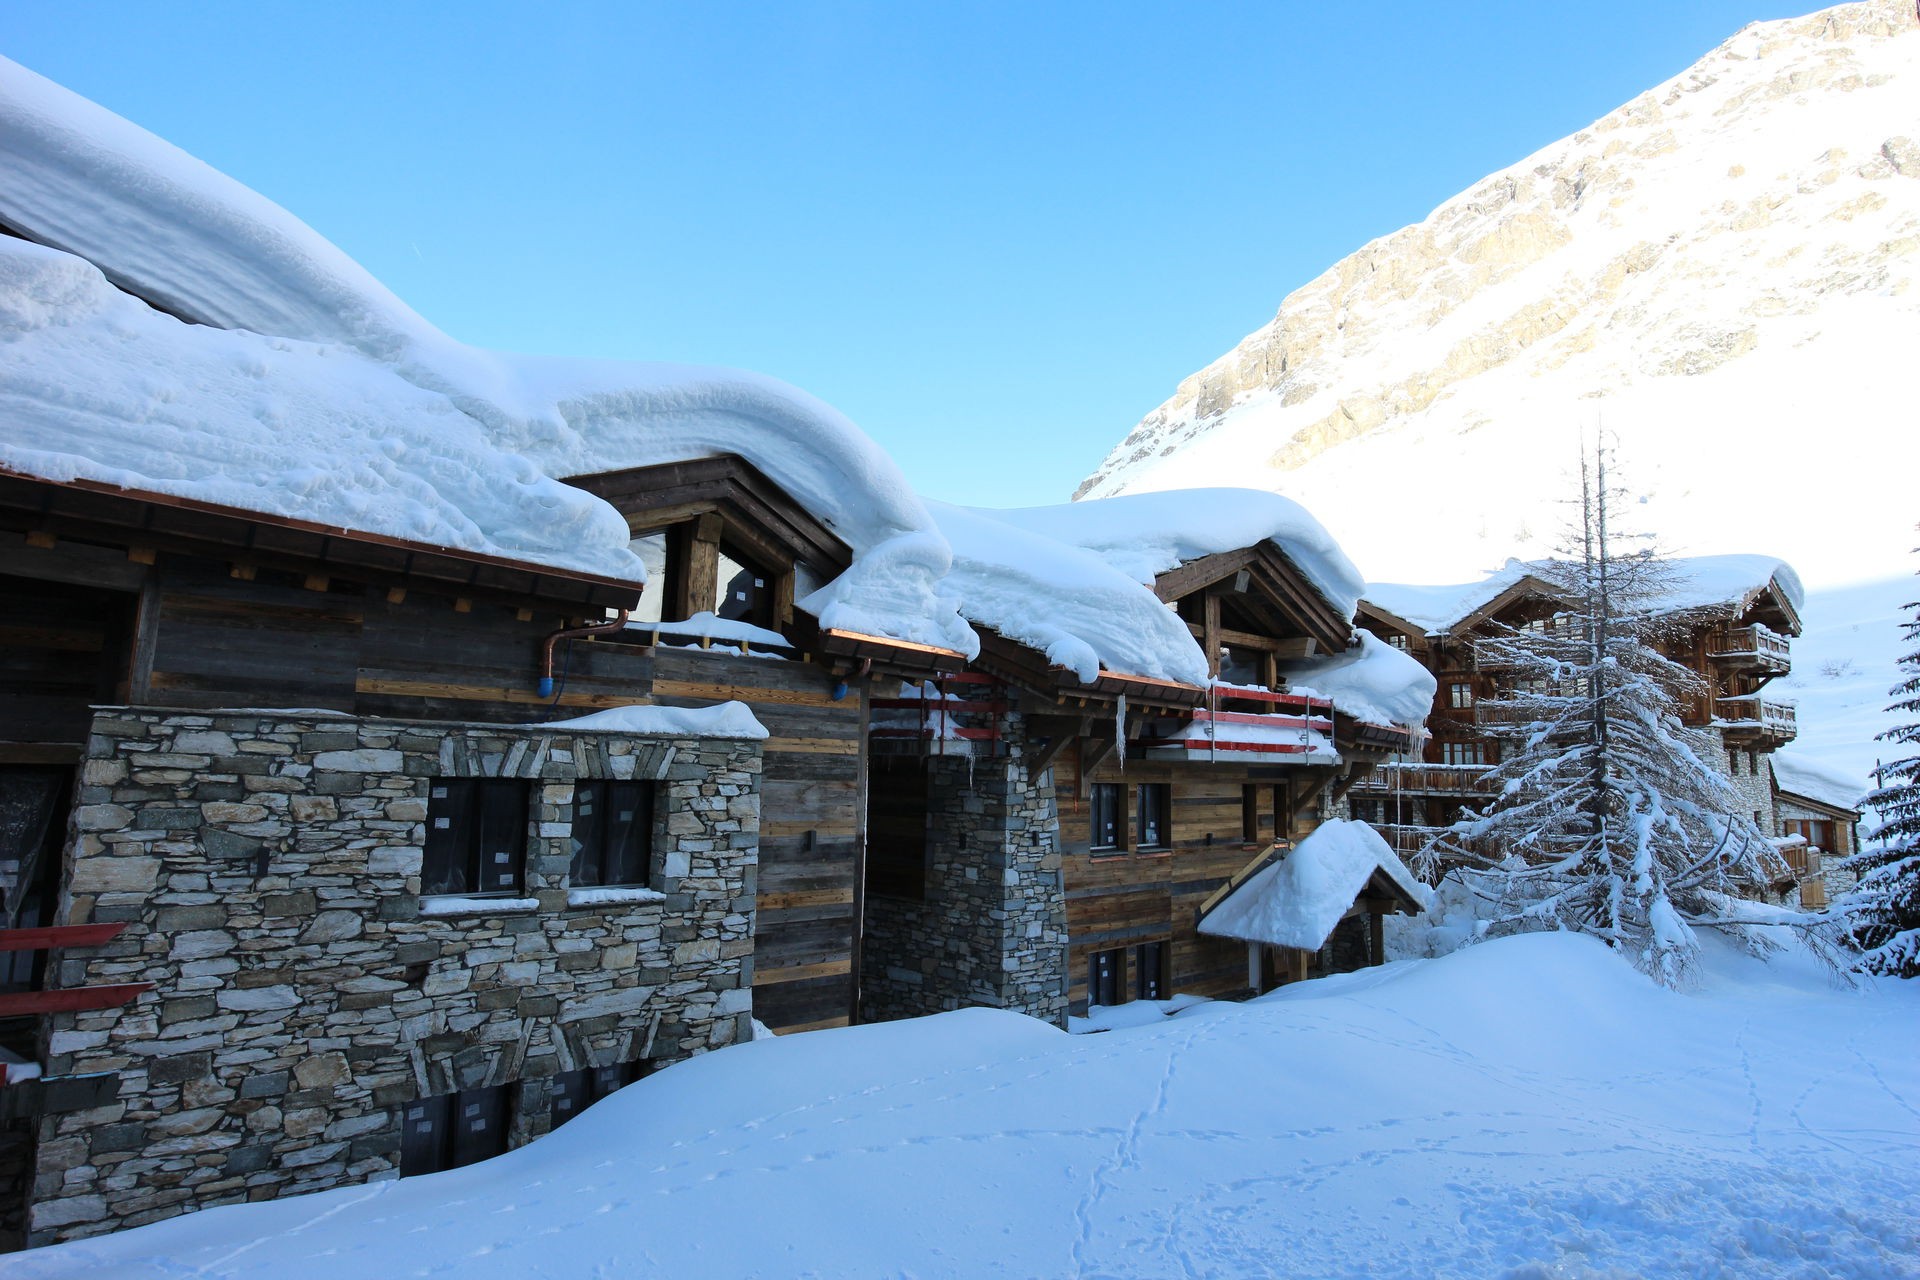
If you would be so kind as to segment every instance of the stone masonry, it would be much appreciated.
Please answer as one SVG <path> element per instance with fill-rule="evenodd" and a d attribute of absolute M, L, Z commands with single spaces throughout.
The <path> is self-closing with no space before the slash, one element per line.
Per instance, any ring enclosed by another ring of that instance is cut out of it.
<path fill-rule="evenodd" d="M 870 896 L 862 945 L 862 1018 L 869 1021 L 920 1015 L 971 1006 L 1009 1008 L 1064 1027 L 1067 1009 L 1067 937 L 1057 812 L 1051 770 L 1032 775 L 1020 716 L 1008 715 L 1000 726 L 1009 754 L 994 758 L 938 757 L 929 759 L 929 863 L 924 901 Z"/>
<path fill-rule="evenodd" d="M 127 922 L 115 942 L 59 960 L 58 985 L 155 984 L 124 1008 L 50 1015 L 28 1243 L 43 1244 L 136 1225 L 192 1209 L 396 1176 L 404 1104 L 459 1089 L 518 1082 L 512 1124 L 516 1143 L 547 1131 L 548 1081 L 567 1070 L 642 1060 L 663 1064 L 749 1036 L 761 749 L 757 741 L 288 715 L 118 710 L 95 716 L 74 817 L 61 922 Z M 429 782 L 438 776 L 532 779 L 524 899 L 421 900 L 421 865 Z M 656 780 L 653 891 L 570 907 L 570 833 L 575 779 Z"/>

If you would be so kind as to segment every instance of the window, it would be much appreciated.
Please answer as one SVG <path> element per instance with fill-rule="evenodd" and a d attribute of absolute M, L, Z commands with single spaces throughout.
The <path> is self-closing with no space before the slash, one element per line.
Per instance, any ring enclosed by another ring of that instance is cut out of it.
<path fill-rule="evenodd" d="M 1135 946 L 1134 951 L 1137 999 L 1158 1000 L 1165 998 L 1165 966 L 1166 944 L 1162 942 L 1152 942 Z"/>
<path fill-rule="evenodd" d="M 1395 632 L 1386 636 L 1386 642 L 1389 646 L 1404 652 L 1410 652 L 1410 637 L 1403 633 Z"/>
<path fill-rule="evenodd" d="M 1138 847 L 1145 849 L 1157 849 L 1169 847 L 1172 842 L 1170 819 L 1170 786 L 1166 784 L 1142 784 L 1137 787 L 1138 835 Z"/>
<path fill-rule="evenodd" d="M 1442 763 L 1448 765 L 1480 765 L 1485 763 L 1485 751 L 1484 744 L 1476 742 L 1441 742 Z"/>
<path fill-rule="evenodd" d="M 550 1112 L 550 1128 L 556 1129 L 602 1098 L 651 1073 L 651 1064 L 643 1060 L 592 1068 L 584 1068 L 555 1077 Z"/>
<path fill-rule="evenodd" d="M 1450 707 L 1457 709 L 1471 708 L 1474 704 L 1474 697 L 1471 682 L 1451 682 L 1448 687 Z"/>
<path fill-rule="evenodd" d="M 1125 950 L 1114 949 L 1095 953 L 1091 957 L 1089 979 L 1089 1005 L 1110 1007 L 1122 1003 L 1122 977 L 1125 959 Z"/>
<path fill-rule="evenodd" d="M 426 895 L 517 895 L 523 883 L 530 783 L 519 779 L 435 779 L 430 782 L 426 839 L 423 854 L 422 893 Z"/>
<path fill-rule="evenodd" d="M 600 780 L 579 782 L 575 787 L 571 847 L 571 883 L 575 886 L 648 886 L 651 882 L 651 852 L 653 828 L 653 794 L 651 784 Z"/>
<path fill-rule="evenodd" d="M 1264 656 L 1260 651 L 1236 646 L 1223 646 L 1220 651 L 1219 664 L 1219 679 L 1225 683 L 1247 686 L 1264 686 Z"/>
<path fill-rule="evenodd" d="M 715 581 L 716 597 L 711 606 L 713 612 L 722 619 L 743 621 L 756 626 L 769 627 L 773 620 L 773 594 L 770 574 L 747 561 L 730 545 L 722 543 L 718 555 L 718 568 Z"/>
<path fill-rule="evenodd" d="M 1120 849 L 1125 847 L 1126 835 L 1123 826 L 1123 804 L 1124 788 L 1121 784 L 1095 783 L 1091 788 L 1089 807 L 1091 818 L 1091 846 L 1095 851 Z"/>
<path fill-rule="evenodd" d="M 1261 816 L 1260 809 L 1261 787 L 1257 785 L 1243 785 L 1242 807 L 1243 843 L 1250 844 L 1259 843 L 1261 838 Z"/>
<path fill-rule="evenodd" d="M 868 893 L 916 901 L 926 901 L 931 813 L 928 767 L 924 757 L 877 756 L 869 771 L 867 834 L 866 886 Z"/>
<path fill-rule="evenodd" d="M 405 1106 L 402 1119 L 400 1177 L 407 1177 L 461 1167 L 506 1151 L 509 1127 L 507 1085 L 463 1090 L 454 1094 L 420 1099 Z"/>

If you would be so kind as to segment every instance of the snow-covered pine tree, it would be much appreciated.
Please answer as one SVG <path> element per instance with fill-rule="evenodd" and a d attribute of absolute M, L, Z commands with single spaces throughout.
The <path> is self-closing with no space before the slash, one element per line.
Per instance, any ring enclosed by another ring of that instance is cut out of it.
<path fill-rule="evenodd" d="M 1859 967 L 1869 972 L 1909 977 L 1920 976 L 1920 755 L 1913 755 L 1882 769 L 1881 785 L 1866 801 L 1882 816 L 1881 825 L 1870 835 L 1871 844 L 1844 863 L 1860 877 L 1855 886 L 1835 904 L 1835 914 L 1845 920 L 1860 951 Z M 1906 605 L 1912 616 L 1902 627 L 1904 642 L 1916 646 L 1899 660 L 1905 676 L 1889 692 L 1895 700 L 1887 710 L 1905 715 L 1907 722 L 1878 736 L 1913 747 L 1920 746 L 1920 600 Z"/>
<path fill-rule="evenodd" d="M 1469 810 L 1422 853 L 1429 866 L 1451 865 L 1481 900 L 1487 935 L 1542 929 L 1569 929 L 1601 937 L 1666 986 L 1682 983 L 1698 948 L 1692 925 L 1725 927 L 1764 948 L 1742 919 L 1739 897 L 1783 872 L 1785 863 L 1740 805 L 1728 782 L 1700 753 L 1706 742 L 1679 722 L 1680 701 L 1701 692 L 1699 676 L 1660 653 L 1660 642 L 1682 623 L 1660 605 L 1672 575 L 1666 563 L 1647 550 L 1630 550 L 1611 522 L 1617 493 L 1608 487 L 1605 451 L 1582 457 L 1579 513 L 1559 559 L 1534 566 L 1566 605 L 1555 617 L 1481 641 L 1475 663 L 1497 675 L 1504 692 L 1479 704 L 1483 730 L 1501 749 L 1487 780 L 1491 799 L 1477 811 Z"/>

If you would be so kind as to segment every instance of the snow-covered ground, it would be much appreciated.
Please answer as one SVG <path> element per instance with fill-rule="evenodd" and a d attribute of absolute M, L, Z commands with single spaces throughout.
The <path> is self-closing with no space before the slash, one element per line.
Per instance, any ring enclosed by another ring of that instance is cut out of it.
<path fill-rule="evenodd" d="M 1920 1275 L 1920 983 L 1837 990 L 1805 961 L 1759 965 L 1714 947 L 1700 991 L 1661 992 L 1588 938 L 1538 934 L 1289 989 L 1248 1005 L 1207 1003 L 1140 1026 L 1075 1037 L 1012 1014 L 980 1011 L 755 1042 L 677 1066 L 599 1103 L 588 1117 L 525 1149 L 468 1170 L 202 1214 L 8 1260 L 11 1277 L 301 1277 L 924 1276 L 1452 1276 L 1547 1280 L 1652 1276 L 1885 1277 Z"/>

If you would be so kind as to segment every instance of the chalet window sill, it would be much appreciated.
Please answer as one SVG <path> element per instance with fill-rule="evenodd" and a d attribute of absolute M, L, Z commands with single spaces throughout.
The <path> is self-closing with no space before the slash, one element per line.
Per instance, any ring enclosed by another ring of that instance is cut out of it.
<path fill-rule="evenodd" d="M 1089 850 L 1089 856 L 1095 860 L 1111 860 L 1127 857 L 1129 852 L 1127 849 L 1114 847 L 1104 847 Z"/>
<path fill-rule="evenodd" d="M 584 909 L 614 905 L 626 906 L 665 902 L 666 895 L 660 891 L 641 886 L 588 886 L 568 889 L 568 909 Z"/>
<path fill-rule="evenodd" d="M 539 899 L 451 895 L 421 897 L 419 913 L 422 918 L 450 918 L 503 915 L 524 915 L 538 912 Z"/>
<path fill-rule="evenodd" d="M 1162 857 L 1170 855 L 1173 851 L 1172 846 L 1154 846 L 1140 848 L 1134 851 L 1139 857 Z"/>

